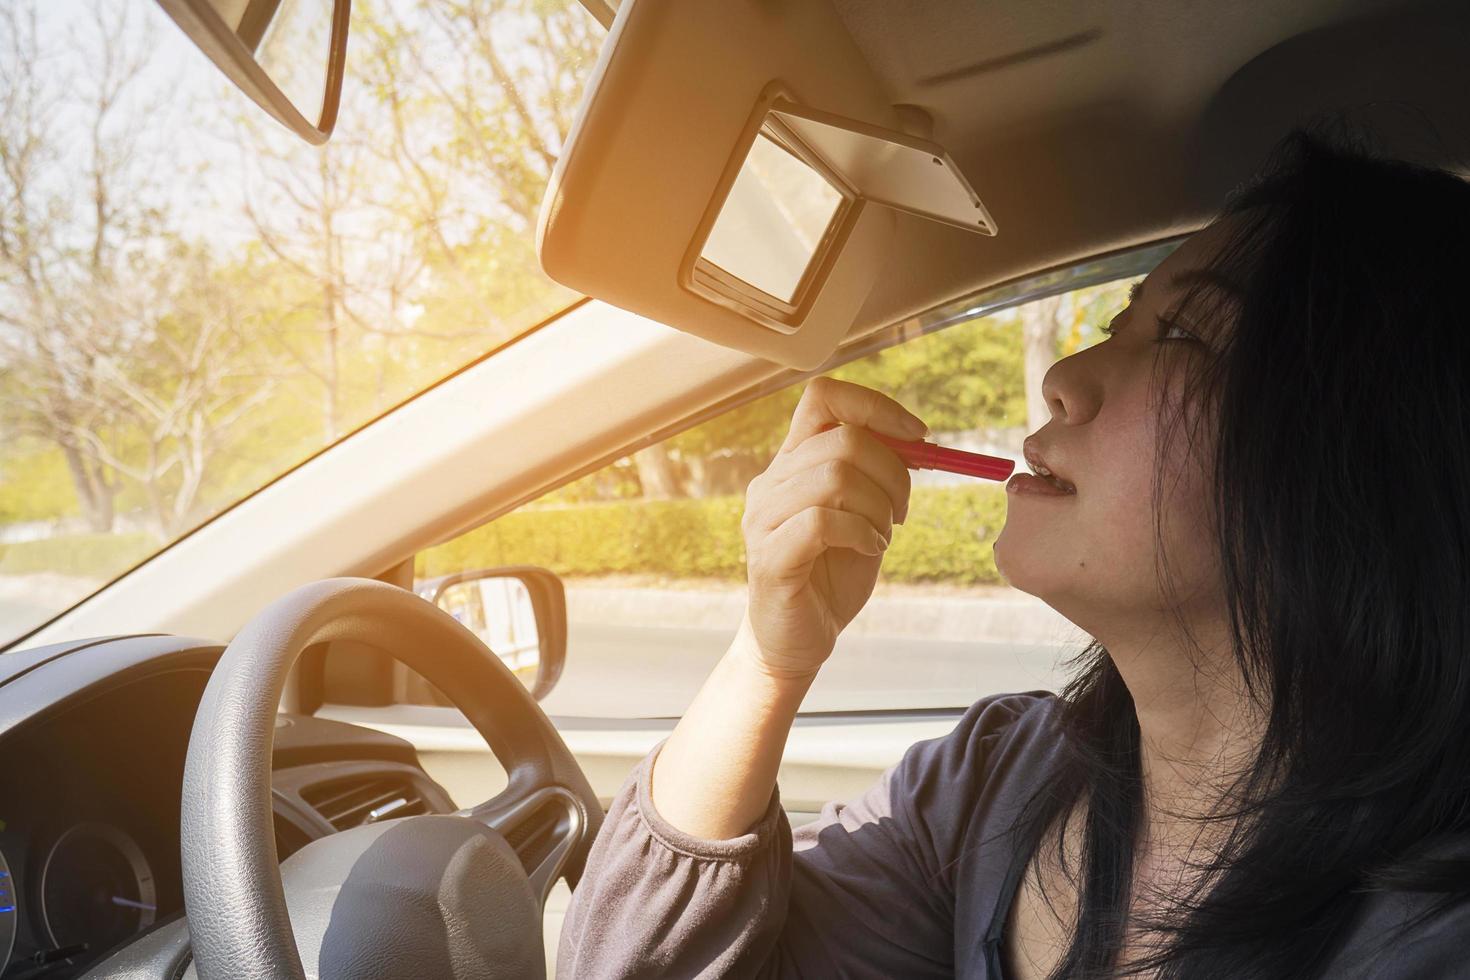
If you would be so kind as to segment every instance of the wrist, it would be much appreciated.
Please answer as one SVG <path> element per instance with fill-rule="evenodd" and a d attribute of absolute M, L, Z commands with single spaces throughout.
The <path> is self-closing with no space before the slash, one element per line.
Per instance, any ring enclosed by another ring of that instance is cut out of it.
<path fill-rule="evenodd" d="M 799 689 L 803 694 L 814 680 L 820 668 L 820 664 L 785 666 L 781 665 L 778 658 L 769 657 L 762 649 L 747 614 L 743 618 L 725 657 L 741 668 L 755 673 L 768 682 L 782 688 Z"/>

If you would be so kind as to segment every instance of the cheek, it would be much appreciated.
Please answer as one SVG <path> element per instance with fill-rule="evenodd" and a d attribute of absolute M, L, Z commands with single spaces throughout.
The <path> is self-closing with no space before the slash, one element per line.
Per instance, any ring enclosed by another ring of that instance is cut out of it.
<path fill-rule="evenodd" d="M 1165 494 L 1161 513 L 1155 513 L 1153 493 L 1158 449 L 1156 434 L 1157 405 L 1150 406 L 1145 385 L 1112 391 L 1104 409 L 1089 422 L 1086 437 L 1073 442 L 1086 465 L 1073 474 L 1080 489 L 1074 498 L 1037 500 L 1008 496 L 1007 523 L 994 548 L 998 570 L 1012 586 L 1043 598 L 1064 612 L 1073 608 L 1075 622 L 1092 605 L 1156 609 L 1162 604 L 1158 569 L 1160 526 L 1167 568 L 1183 590 L 1195 591 L 1213 566 L 1214 542 L 1202 521 L 1208 481 L 1197 465 L 1189 462 L 1181 439 L 1168 447 L 1162 475 Z"/>
<path fill-rule="evenodd" d="M 1006 524 L 995 545 L 997 568 L 1012 586 L 1054 602 L 1064 596 L 1105 598 L 1115 601 L 1137 590 L 1141 580 L 1154 578 L 1154 519 L 1151 507 L 1153 442 L 1130 427 L 1117 427 L 1088 444 L 1086 471 L 1074 474 L 1079 492 L 1072 498 L 1035 499 L 1008 495 Z"/>
<path fill-rule="evenodd" d="M 1156 580 L 1146 486 L 1138 497 L 1106 502 L 1094 499 L 1091 506 L 1080 506 L 1067 519 L 1039 520 L 1037 515 L 1026 511 L 1025 501 L 1009 509 L 1006 526 L 995 544 L 995 563 L 1004 580 L 1016 589 L 1038 597 L 1085 629 L 1094 621 L 1093 609 L 1116 610 L 1154 604 L 1152 583 Z"/>

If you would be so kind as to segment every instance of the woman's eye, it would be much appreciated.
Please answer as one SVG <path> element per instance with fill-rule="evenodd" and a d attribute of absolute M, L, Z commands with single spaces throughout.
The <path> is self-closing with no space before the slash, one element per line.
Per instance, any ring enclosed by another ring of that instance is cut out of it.
<path fill-rule="evenodd" d="M 1158 318 L 1159 329 L 1159 340 L 1184 340 L 1199 341 L 1198 337 L 1186 328 L 1171 320 L 1162 317 Z"/>

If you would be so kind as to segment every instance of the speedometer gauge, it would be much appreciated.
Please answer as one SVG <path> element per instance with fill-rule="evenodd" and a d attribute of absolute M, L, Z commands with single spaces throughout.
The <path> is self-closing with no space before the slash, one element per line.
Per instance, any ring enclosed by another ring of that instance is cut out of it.
<path fill-rule="evenodd" d="M 156 916 L 156 891 L 152 871 L 136 842 L 119 828 L 99 823 L 82 823 L 71 828 L 58 838 L 47 855 L 41 876 L 41 914 L 51 941 L 59 948 L 82 946 L 98 954 L 152 924 Z"/>
<path fill-rule="evenodd" d="M 0 973 L 3 973 L 9 961 L 16 933 L 17 907 L 14 883 L 4 855 L 0 852 Z"/>

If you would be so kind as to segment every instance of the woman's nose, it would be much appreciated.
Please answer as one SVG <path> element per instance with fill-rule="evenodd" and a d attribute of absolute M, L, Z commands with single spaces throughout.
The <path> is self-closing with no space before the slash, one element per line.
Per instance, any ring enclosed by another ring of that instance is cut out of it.
<path fill-rule="evenodd" d="M 1094 370 L 1082 351 L 1061 359 L 1050 367 L 1043 378 L 1042 394 L 1052 418 L 1064 424 L 1073 425 L 1085 423 L 1096 415 L 1102 401 L 1102 391 Z"/>

